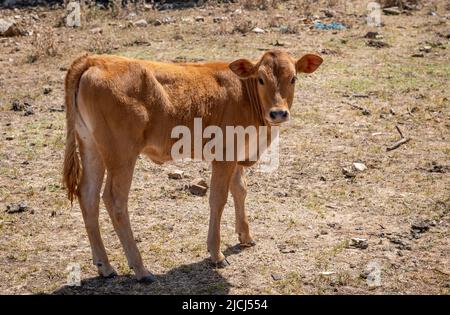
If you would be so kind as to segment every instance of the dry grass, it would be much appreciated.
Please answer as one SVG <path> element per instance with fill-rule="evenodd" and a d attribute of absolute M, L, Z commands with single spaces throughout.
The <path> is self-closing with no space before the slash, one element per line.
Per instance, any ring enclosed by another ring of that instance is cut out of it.
<path fill-rule="evenodd" d="M 55 41 L 55 35 L 53 29 L 49 27 L 42 29 L 42 32 L 37 32 L 33 33 L 33 37 L 31 43 L 32 47 L 33 47 L 31 52 L 27 57 L 27 62 L 32 63 L 37 61 L 42 58 L 49 57 L 56 57 L 59 52 L 59 48 Z"/>
<path fill-rule="evenodd" d="M 344 2 L 278 1 L 278 7 L 267 10 L 247 10 L 242 14 L 234 13 L 243 3 L 204 7 L 205 22 L 195 22 L 198 10 L 139 11 L 135 19 L 162 19 L 168 15 L 177 22 L 143 28 L 125 27 L 129 21 L 120 15 L 112 20 L 110 10 L 93 11 L 80 29 L 53 28 L 45 30 L 44 25 L 53 25 L 62 11 L 38 12 L 41 20 L 35 23 L 35 36 L 0 39 L 0 68 L 5 69 L 0 79 L 0 210 L 13 203 L 26 202 L 33 211 L 11 214 L 0 211 L 0 292 L 16 294 L 50 293 L 225 294 L 413 294 L 449 294 L 449 248 L 450 200 L 448 196 L 449 178 L 449 108 L 448 79 L 450 75 L 448 41 L 443 35 L 449 29 L 448 14 L 442 1 L 437 3 L 438 16 L 429 15 L 432 3 L 423 1 L 423 8 L 408 15 L 383 16 L 384 26 L 378 30 L 391 47 L 379 49 L 366 46 L 365 7 L 356 1 L 346 3 L 353 11 L 344 11 Z M 210 167 L 203 163 L 155 165 L 143 157 L 137 163 L 129 204 L 133 229 L 146 264 L 158 277 L 158 284 L 142 285 L 135 282 L 105 209 L 101 208 L 101 229 L 110 259 L 122 276 L 106 281 L 97 278 L 79 207 L 71 207 L 65 196 L 60 177 L 65 137 L 64 112 L 59 111 L 63 102 L 63 76 L 73 58 L 83 51 L 103 52 L 154 60 L 231 60 L 239 58 L 256 58 L 271 48 L 287 49 L 295 57 L 307 51 L 323 51 L 324 64 L 315 74 L 300 77 L 290 123 L 282 128 L 280 167 L 275 173 L 261 174 L 249 170 L 248 218 L 258 244 L 249 250 L 239 248 L 234 230 L 234 214 L 231 197 L 225 210 L 222 228 L 222 247 L 232 265 L 222 270 L 211 268 L 205 246 L 209 210 L 207 199 L 191 195 L 182 188 L 190 179 L 168 180 L 169 169 L 182 168 L 190 178 L 210 176 Z M 352 27 L 340 32 L 314 30 L 306 16 L 319 14 L 324 21 L 344 21 Z M 80 263 L 83 281 L 82 288 L 66 288 L 66 266 L 74 262 Z M 374 262 L 381 267 L 382 287 L 370 288 L 362 275 L 368 264 Z M 424 219 L 435 220 L 429 231 L 414 238 L 410 231 L 412 222 Z M 345 178 L 341 170 L 358 160 L 369 168 L 352 179 Z M 267 30 L 265 34 L 231 32 L 242 20 Z M 10 110 L 13 99 L 30 102 L 35 114 L 30 116 Z M 396 124 L 412 141 L 396 150 L 386 153 L 386 147 L 398 139 Z M 369 247 L 363 250 L 347 246 L 353 237 L 367 238 Z M 426 44 L 433 49 L 422 58 L 410 57 Z M 331 5 L 336 12 L 335 18 L 324 18 L 320 10 Z M 281 26 L 298 26 L 296 32 L 283 32 Z M 101 27 L 104 34 L 91 34 L 93 27 Z M 221 23 L 212 23 L 215 16 L 227 17 Z M 33 54 L 39 55 L 31 65 L 26 58 Z M 53 88 L 49 94 L 43 94 L 44 85 Z M 351 105 L 369 109 L 367 115 Z M 0 13 L 5 16 L 19 14 L 5 10 Z M 274 22 L 275 14 L 283 17 Z"/>

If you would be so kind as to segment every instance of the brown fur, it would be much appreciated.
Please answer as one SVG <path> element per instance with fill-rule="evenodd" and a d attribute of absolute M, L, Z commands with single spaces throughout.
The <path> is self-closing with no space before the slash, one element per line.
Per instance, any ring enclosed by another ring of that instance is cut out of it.
<path fill-rule="evenodd" d="M 172 127 L 183 125 L 193 130 L 194 117 L 202 117 L 203 127 L 214 125 L 222 129 L 225 136 L 225 126 L 270 126 L 277 125 L 287 120 L 289 111 L 292 105 L 296 72 L 313 72 L 322 62 L 322 58 L 308 54 L 296 61 L 285 52 L 276 50 L 267 52 L 256 64 L 242 58 L 232 63 L 220 62 L 200 64 L 172 64 L 123 58 L 114 56 L 82 56 L 76 59 L 67 73 L 65 84 L 66 102 L 67 136 L 63 177 L 69 200 L 78 197 L 93 253 L 94 263 L 98 266 L 100 275 L 109 276 L 115 272 L 110 265 L 101 238 L 98 224 L 99 196 L 105 171 L 107 175 L 103 198 L 130 265 L 139 280 L 147 279 L 152 276 L 144 266 L 133 237 L 128 215 L 127 201 L 135 163 L 138 155 L 143 153 L 158 164 L 171 160 L 171 147 L 178 140 L 171 138 Z M 211 211 L 208 245 L 213 263 L 224 264 L 225 258 L 220 251 L 220 218 L 230 190 L 235 201 L 236 219 L 236 231 L 242 244 L 253 245 L 254 241 L 250 233 L 244 204 L 246 189 L 243 166 L 250 166 L 255 162 L 234 160 L 229 162 L 213 161 L 209 203 Z M 273 110 L 286 112 L 286 117 L 271 117 Z"/>

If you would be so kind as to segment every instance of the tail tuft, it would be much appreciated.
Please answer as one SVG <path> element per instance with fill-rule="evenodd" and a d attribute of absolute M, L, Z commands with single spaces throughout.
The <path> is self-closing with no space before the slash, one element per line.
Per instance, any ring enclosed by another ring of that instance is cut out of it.
<path fill-rule="evenodd" d="M 65 92 L 66 114 L 66 143 L 63 173 L 63 183 L 67 190 L 68 198 L 73 204 L 74 197 L 78 195 L 78 187 L 81 177 L 81 164 L 77 149 L 75 126 L 75 117 L 77 112 L 76 103 L 76 97 L 78 89 L 79 81 L 84 72 L 90 67 L 89 59 L 88 55 L 83 55 L 76 59 L 68 71 L 65 80 Z"/>

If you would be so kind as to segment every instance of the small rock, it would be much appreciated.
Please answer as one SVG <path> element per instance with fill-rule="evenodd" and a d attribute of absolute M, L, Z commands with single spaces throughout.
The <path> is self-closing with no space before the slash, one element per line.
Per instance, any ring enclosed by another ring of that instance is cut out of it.
<path fill-rule="evenodd" d="M 162 23 L 165 24 L 170 24 L 175 22 L 175 21 L 172 17 L 166 16 L 168 17 L 165 17 L 162 19 Z"/>
<path fill-rule="evenodd" d="M 279 42 L 277 39 L 276 42 L 271 44 L 272 45 L 278 47 L 284 47 L 286 44 L 282 42 Z"/>
<path fill-rule="evenodd" d="M 324 10 L 320 10 L 324 13 L 325 17 L 326 17 L 330 18 L 335 16 L 337 14 L 333 11 L 328 9 L 322 9 Z"/>
<path fill-rule="evenodd" d="M 10 136 L 8 136 L 4 138 L 6 139 L 4 140 L 10 141 L 14 140 L 14 137 Z"/>
<path fill-rule="evenodd" d="M 278 197 L 288 197 L 288 193 L 287 192 L 283 192 L 277 191 L 279 192 L 275 192 L 274 195 Z"/>
<path fill-rule="evenodd" d="M 427 53 L 431 52 L 432 48 L 431 46 L 425 46 L 420 48 L 419 47 L 419 51 Z"/>
<path fill-rule="evenodd" d="M 367 239 L 359 238 L 352 238 L 351 241 L 350 246 L 361 249 L 365 249 L 368 248 L 368 243 Z"/>
<path fill-rule="evenodd" d="M 417 233 L 423 233 L 429 230 L 430 228 L 430 222 L 426 220 L 424 220 L 416 222 L 411 225 L 411 230 Z"/>
<path fill-rule="evenodd" d="M 221 22 L 226 20 L 226 17 L 214 17 L 213 19 L 213 23 L 221 23 Z"/>
<path fill-rule="evenodd" d="M 354 163 L 353 164 L 353 168 L 357 171 L 362 172 L 366 170 L 367 168 L 365 164 L 357 162 L 356 162 Z"/>
<path fill-rule="evenodd" d="M 101 34 L 103 33 L 103 29 L 101 27 L 97 27 L 92 29 L 89 31 L 93 34 Z"/>
<path fill-rule="evenodd" d="M 27 207 L 26 203 L 20 203 L 18 204 L 11 204 L 7 206 L 6 211 L 6 212 L 10 214 L 23 212 L 29 210 L 28 205 Z"/>
<path fill-rule="evenodd" d="M 371 115 L 371 114 L 370 110 L 369 110 L 365 108 L 364 108 L 361 113 L 366 116 Z"/>
<path fill-rule="evenodd" d="M 16 36 L 25 35 L 25 32 L 16 25 L 16 23 L 4 19 L 0 19 L 0 36 L 7 37 L 12 37 Z"/>
<path fill-rule="evenodd" d="M 342 228 L 341 224 L 337 223 L 327 223 L 327 227 L 328 226 L 331 228 L 336 229 L 340 229 Z"/>
<path fill-rule="evenodd" d="M 287 247 L 286 245 L 282 244 L 281 244 L 277 246 L 280 252 L 284 254 L 295 253 L 296 251 L 295 249 Z"/>
<path fill-rule="evenodd" d="M 140 20 L 134 22 L 133 25 L 137 27 L 144 27 L 148 26 L 148 22 L 144 19 L 140 19 Z"/>
<path fill-rule="evenodd" d="M 373 264 L 369 263 L 366 267 L 360 274 L 360 278 L 365 279 L 366 279 L 369 288 L 374 289 L 381 286 L 381 280 L 380 282 L 381 276 L 381 271 L 377 264 Z"/>
<path fill-rule="evenodd" d="M 46 95 L 51 93 L 52 92 L 52 88 L 49 86 L 44 86 L 43 89 L 43 94 Z"/>
<path fill-rule="evenodd" d="M 266 32 L 262 29 L 258 27 L 256 27 L 252 29 L 252 32 L 260 34 L 263 33 L 264 33 Z"/>
<path fill-rule="evenodd" d="M 326 48 L 321 48 L 319 52 L 322 54 L 329 55 L 334 55 L 339 53 L 335 50 L 330 49 Z"/>
<path fill-rule="evenodd" d="M 410 245 L 409 245 L 405 242 L 399 238 L 394 237 L 390 237 L 392 238 L 389 238 L 390 242 L 397 245 L 397 248 L 403 250 L 410 250 L 412 249 Z"/>
<path fill-rule="evenodd" d="M 372 39 L 373 40 L 369 40 L 367 43 L 368 46 L 378 48 L 382 48 L 389 47 L 389 44 L 381 40 Z"/>
<path fill-rule="evenodd" d="M 207 183 L 204 179 L 199 177 L 200 178 L 196 178 L 189 183 L 192 185 L 198 185 L 208 188 L 208 184 Z"/>
<path fill-rule="evenodd" d="M 24 116 L 27 116 L 34 115 L 34 110 L 30 107 L 26 107 L 25 109 Z"/>
<path fill-rule="evenodd" d="M 347 178 L 352 178 L 356 177 L 356 175 L 353 170 L 352 168 L 346 167 L 342 169 L 342 171 L 343 175 Z"/>
<path fill-rule="evenodd" d="M 180 170 L 176 170 L 171 172 L 168 174 L 169 179 L 182 179 L 183 177 L 184 172 Z"/>
<path fill-rule="evenodd" d="M 19 100 L 15 99 L 14 99 L 11 104 L 11 110 L 16 111 L 23 111 L 24 109 L 23 103 L 22 105 Z"/>
<path fill-rule="evenodd" d="M 446 166 L 446 165 L 439 164 L 435 161 L 434 160 L 431 164 L 431 168 L 427 171 L 434 173 L 445 173 L 449 171 L 450 171 L 450 166 Z"/>
<path fill-rule="evenodd" d="M 397 15 L 401 14 L 401 12 L 398 7 L 388 7 L 390 8 L 385 8 L 383 9 L 383 13 L 385 13 L 387 15 Z"/>
<path fill-rule="evenodd" d="M 277 274 L 271 274 L 271 275 L 273 279 L 273 280 L 278 281 L 283 279 L 283 277 L 281 275 Z"/>
<path fill-rule="evenodd" d="M 155 26 L 157 26 L 162 25 L 162 21 L 157 19 L 153 22 L 154 27 Z"/>
<path fill-rule="evenodd" d="M 207 188 L 203 186 L 197 185 L 191 185 L 189 186 L 189 190 L 193 195 L 200 196 L 205 196 L 207 191 Z"/>
<path fill-rule="evenodd" d="M 353 98 L 369 98 L 369 95 L 367 94 L 359 93 L 355 93 L 350 96 Z"/>
<path fill-rule="evenodd" d="M 26 101 L 25 100 L 22 104 L 19 100 L 15 99 L 14 101 L 13 99 L 11 106 L 11 110 L 16 111 L 24 111 L 24 116 L 27 116 L 35 114 L 30 104 Z"/>
<path fill-rule="evenodd" d="M 205 20 L 203 16 L 197 16 L 194 18 L 196 22 L 204 22 Z"/>
<path fill-rule="evenodd" d="M 376 39 L 379 34 L 378 32 L 368 31 L 370 32 L 367 32 L 365 36 L 364 37 L 364 38 L 375 39 Z"/>
<path fill-rule="evenodd" d="M 412 55 L 411 56 L 411 57 L 422 58 L 424 57 L 424 54 L 422 53 L 416 53 Z"/>

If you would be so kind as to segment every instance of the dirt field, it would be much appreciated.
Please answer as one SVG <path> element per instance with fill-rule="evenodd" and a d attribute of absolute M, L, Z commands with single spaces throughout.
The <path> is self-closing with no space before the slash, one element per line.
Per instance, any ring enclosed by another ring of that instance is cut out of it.
<path fill-rule="evenodd" d="M 399 15 L 381 15 L 383 27 L 372 29 L 366 25 L 365 1 L 323 1 L 308 8 L 303 1 L 276 1 L 276 5 L 263 10 L 245 9 L 242 3 L 218 4 L 181 10 L 141 11 L 135 16 L 124 10 L 114 19 L 109 11 L 92 8 L 85 11 L 82 28 L 72 29 L 57 25 L 63 9 L 33 8 L 12 10 L 0 8 L 0 18 L 14 18 L 31 35 L 0 38 L 0 294 L 124 294 L 450 294 L 450 102 L 449 7 L 445 1 L 422 1 L 419 10 L 408 10 Z M 239 247 L 234 228 L 234 210 L 231 196 L 222 219 L 222 248 L 231 265 L 223 269 L 214 269 L 209 262 L 206 245 L 209 212 L 207 197 L 193 196 L 183 187 L 196 177 L 209 178 L 211 169 L 207 163 L 175 163 L 158 166 L 143 157 L 139 159 L 130 196 L 131 224 L 146 265 L 159 278 L 156 283 L 145 285 L 135 281 L 103 204 L 101 208 L 102 233 L 110 260 L 120 275 L 113 279 L 99 279 L 91 260 L 91 252 L 78 203 L 71 207 L 61 183 L 62 160 L 65 141 L 65 114 L 63 110 L 63 78 L 73 58 L 82 52 L 103 53 L 166 61 L 234 60 L 240 58 L 258 58 L 266 49 L 285 49 L 295 56 L 310 51 L 319 53 L 325 61 L 315 74 L 300 76 L 290 122 L 282 128 L 280 144 L 280 167 L 274 173 L 258 173 L 248 169 L 249 193 L 247 198 L 251 227 L 258 246 L 244 249 Z M 67 267 L 71 263 L 81 264 L 82 287 L 66 287 Z M 318 17 L 323 23 L 342 22 L 348 27 L 344 30 L 317 30 L 312 21 Z M 385 149 L 400 139 L 396 126 L 411 140 L 390 152 Z M 175 168 L 185 171 L 185 178 L 178 180 L 169 179 L 167 173 Z M 368 247 L 352 246 L 351 238 L 366 238 Z M 26 203 L 25 212 L 10 213 L 17 203 Z M 364 172 L 351 169 L 354 162 L 362 162 L 367 168 Z M 363 36 L 369 31 L 378 31 L 382 36 L 371 40 Z M 377 286 L 368 281 L 378 270 L 381 278 Z M 145 18 L 149 25 L 143 28 L 129 24 Z M 326 18 L 321 10 L 328 5 L 333 12 Z M 255 26 L 266 32 L 261 34 L 250 31 Z M 389 45 L 379 48 L 381 42 Z"/>

